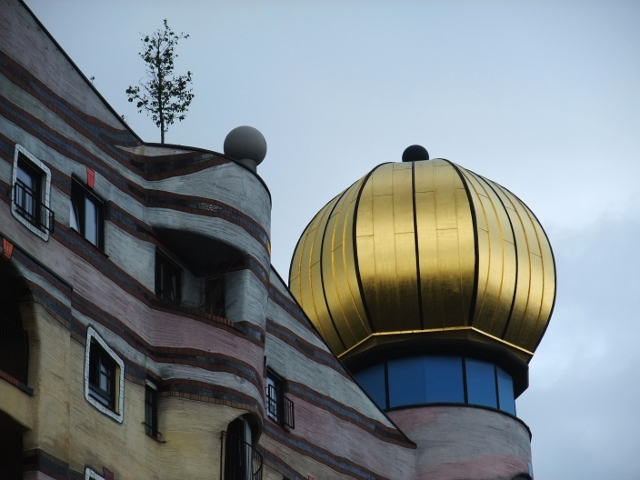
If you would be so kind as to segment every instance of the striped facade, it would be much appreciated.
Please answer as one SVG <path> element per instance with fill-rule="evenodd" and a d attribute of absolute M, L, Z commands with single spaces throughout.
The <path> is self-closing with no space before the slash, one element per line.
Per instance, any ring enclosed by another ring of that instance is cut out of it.
<path fill-rule="evenodd" d="M 270 263 L 270 193 L 258 175 L 222 154 L 195 148 L 145 144 L 121 120 L 20 0 L 0 0 L 0 285 L 1 289 L 0 358 L 23 355 L 25 368 L 0 365 L 0 479 L 192 479 L 259 478 L 244 470 L 239 477 L 228 473 L 230 425 L 241 418 L 248 446 L 241 451 L 259 456 L 261 478 L 268 480 L 339 479 L 524 478 L 531 458 L 528 429 L 521 421 L 492 411 L 467 407 L 463 413 L 442 408 L 413 419 L 418 410 L 384 413 L 369 398 L 313 326 Z M 35 180 L 50 186 L 44 209 L 35 213 L 27 197 L 20 197 L 15 170 L 27 170 L 32 156 L 51 172 L 46 176 L 35 165 Z M 78 191 L 101 207 L 100 241 L 90 241 L 86 226 L 74 226 Z M 283 380 L 283 396 L 292 406 L 295 421 L 288 425 L 274 418 L 267 393 L 270 374 Z M 158 284 L 159 257 L 180 271 L 179 302 L 161 297 Z M 95 395 L 94 362 L 108 370 L 115 393 L 108 405 Z M 223 312 L 207 308 L 208 280 L 223 279 Z M 156 394 L 157 422 L 151 431 L 146 415 L 150 387 Z M 495 429 L 498 415 L 505 441 L 483 442 L 483 433 Z M 461 423 L 473 426 L 476 437 L 463 439 L 449 427 Z M 476 455 L 484 458 L 466 477 L 460 469 Z M 12 353 L 17 344 L 8 333 L 23 337 L 26 348 Z M 493 454 L 510 459 L 497 466 L 489 460 Z M 420 422 L 435 426 L 414 432 Z"/>

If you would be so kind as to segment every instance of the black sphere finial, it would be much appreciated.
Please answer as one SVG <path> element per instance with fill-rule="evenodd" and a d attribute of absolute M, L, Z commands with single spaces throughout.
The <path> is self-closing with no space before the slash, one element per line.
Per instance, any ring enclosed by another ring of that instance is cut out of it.
<path fill-rule="evenodd" d="M 402 157 L 402 162 L 408 162 L 424 160 L 429 160 L 429 154 L 427 150 L 423 146 L 419 145 L 411 145 L 404 150 Z"/>

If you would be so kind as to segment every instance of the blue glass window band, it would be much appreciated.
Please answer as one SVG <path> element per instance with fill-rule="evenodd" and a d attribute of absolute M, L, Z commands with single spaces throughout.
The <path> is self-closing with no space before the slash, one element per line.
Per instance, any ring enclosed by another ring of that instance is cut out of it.
<path fill-rule="evenodd" d="M 445 403 L 474 405 L 498 409 L 515 416 L 515 400 L 513 379 L 507 372 L 492 363 L 467 357 L 455 356 L 418 356 L 384 361 L 356 372 L 354 376 L 362 387 L 379 407 L 383 410 L 409 406 Z"/>

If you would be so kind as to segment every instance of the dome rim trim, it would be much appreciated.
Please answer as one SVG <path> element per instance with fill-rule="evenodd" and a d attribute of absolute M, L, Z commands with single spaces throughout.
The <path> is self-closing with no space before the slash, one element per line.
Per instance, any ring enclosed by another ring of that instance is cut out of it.
<path fill-rule="evenodd" d="M 526 354 L 533 358 L 534 353 L 526 349 L 492 335 L 472 326 L 460 326 L 456 327 L 444 327 L 420 330 L 410 330 L 400 331 L 374 332 L 345 351 L 337 355 L 340 360 L 350 352 L 371 339 L 377 337 L 384 337 L 397 335 L 433 333 L 451 331 L 472 331 L 482 335 Z"/>

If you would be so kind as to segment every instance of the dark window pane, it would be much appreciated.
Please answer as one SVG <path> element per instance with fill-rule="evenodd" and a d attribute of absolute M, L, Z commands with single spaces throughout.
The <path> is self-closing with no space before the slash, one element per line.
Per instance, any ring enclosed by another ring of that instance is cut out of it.
<path fill-rule="evenodd" d="M 70 214 L 70 227 L 78 232 L 90 242 L 100 249 L 103 249 L 104 215 L 104 206 L 103 202 L 81 185 L 74 180 L 72 184 Z"/>
<path fill-rule="evenodd" d="M 424 361 L 426 384 L 427 403 L 446 402 L 464 403 L 464 390 L 462 366 L 462 358 L 458 357 L 446 357 L 436 356 L 434 357 L 425 357 Z"/>
<path fill-rule="evenodd" d="M 388 362 L 389 390 L 389 408 L 405 405 L 422 404 L 426 403 L 426 395 L 424 365 L 424 361 L 423 357 L 417 357 L 415 358 L 401 359 Z"/>
<path fill-rule="evenodd" d="M 151 387 L 147 385 L 145 391 L 145 427 L 146 433 L 152 436 L 156 437 L 158 433 L 157 431 L 158 427 L 157 422 L 157 391 Z"/>
<path fill-rule="evenodd" d="M 205 279 L 205 303 L 204 310 L 218 316 L 225 316 L 225 296 L 224 277 L 217 277 L 213 278 Z"/>
<path fill-rule="evenodd" d="M 499 399 L 499 408 L 502 410 L 515 415 L 515 402 L 513 385 L 513 381 L 511 376 L 501 369 L 497 368 L 498 387 Z"/>
<path fill-rule="evenodd" d="M 385 387 L 384 364 L 382 363 L 359 372 L 354 375 L 359 384 L 374 401 L 379 408 L 384 409 L 386 408 L 386 396 Z"/>
<path fill-rule="evenodd" d="M 156 252 L 156 294 L 159 298 L 176 303 L 180 303 L 181 279 L 180 281 L 181 273 L 180 268 L 176 266 L 158 252 Z"/>
<path fill-rule="evenodd" d="M 497 408 L 497 403 L 494 365 L 489 363 L 465 358 L 468 401 L 469 404 L 482 405 Z"/>
<path fill-rule="evenodd" d="M 38 219 L 37 205 L 41 200 L 41 174 L 35 166 L 21 157 L 18 161 L 16 175 L 16 182 L 14 195 L 15 203 L 19 210 L 19 213 L 29 220 L 30 222 L 35 223 Z"/>

